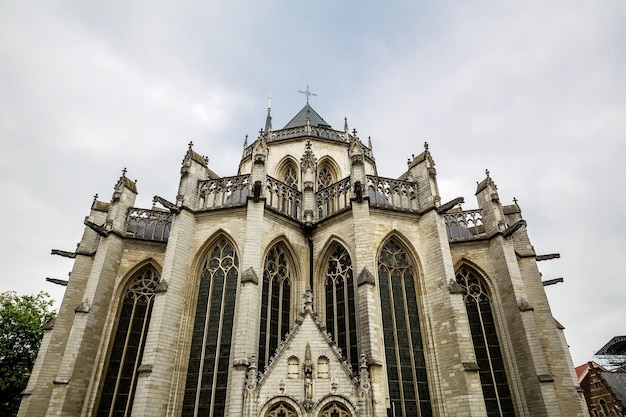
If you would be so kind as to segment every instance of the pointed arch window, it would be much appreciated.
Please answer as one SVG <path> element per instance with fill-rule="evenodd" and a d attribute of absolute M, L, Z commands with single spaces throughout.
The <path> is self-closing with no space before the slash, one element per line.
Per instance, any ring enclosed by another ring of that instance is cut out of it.
<path fill-rule="evenodd" d="M 467 267 L 461 267 L 456 275 L 457 282 L 465 291 L 464 299 L 468 317 L 477 363 L 480 369 L 479 373 L 488 417 L 514 417 L 515 415 L 502 355 L 498 338 L 489 294 L 483 281 L 476 272 Z"/>
<path fill-rule="evenodd" d="M 378 270 L 384 338 L 390 401 L 397 416 L 432 416 L 432 412 L 420 324 L 420 320 L 416 289 L 416 271 L 407 253 L 395 238 L 391 238 L 383 245 L 378 262 Z"/>
<path fill-rule="evenodd" d="M 297 414 L 294 408 L 290 405 L 284 402 L 280 402 L 271 407 L 265 415 L 265 417 L 297 417 Z"/>
<path fill-rule="evenodd" d="M 358 368 L 357 335 L 355 295 L 352 264 L 350 257 L 346 249 L 337 243 L 332 251 L 327 263 L 325 285 L 326 327 L 335 340 L 355 372 Z"/>
<path fill-rule="evenodd" d="M 140 270 L 137 274 L 129 283 L 124 293 L 118 322 L 110 357 L 108 363 L 97 413 L 97 417 L 120 416 L 129 416 L 131 411 L 136 387 L 138 366 L 140 365 L 151 316 L 155 292 L 159 279 L 158 273 L 150 265 Z"/>
<path fill-rule="evenodd" d="M 262 372 L 274 352 L 283 336 L 289 331 L 290 321 L 291 293 L 291 268 L 284 245 L 279 243 L 273 246 L 266 256 L 264 266 L 262 293 L 260 326 L 259 335 L 259 368 Z"/>
<path fill-rule="evenodd" d="M 202 265 L 189 362 L 183 405 L 183 416 L 208 416 L 213 417 L 224 416 L 226 399 L 230 351 L 238 275 L 238 256 L 231 242 L 222 237 L 210 250 Z"/>
<path fill-rule="evenodd" d="M 282 177 L 282 181 L 287 185 L 293 188 L 297 189 L 298 179 L 297 171 L 295 166 L 293 163 L 289 163 L 285 169 L 284 169 Z"/>
<path fill-rule="evenodd" d="M 346 407 L 342 404 L 338 402 L 332 402 L 325 406 L 320 412 L 318 417 L 352 417 L 351 414 Z"/>

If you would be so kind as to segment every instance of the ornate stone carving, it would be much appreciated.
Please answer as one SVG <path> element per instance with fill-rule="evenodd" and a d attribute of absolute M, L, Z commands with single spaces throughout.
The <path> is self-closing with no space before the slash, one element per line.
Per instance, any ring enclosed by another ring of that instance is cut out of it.
<path fill-rule="evenodd" d="M 312 362 L 310 345 L 308 342 L 305 349 L 305 360 L 303 365 L 304 385 L 305 400 L 311 400 L 313 395 L 313 364 Z"/>
<path fill-rule="evenodd" d="M 308 140 L 305 147 L 305 151 L 301 159 L 301 168 L 304 172 L 307 168 L 315 172 L 317 167 L 317 159 L 313 153 L 310 140 Z"/>

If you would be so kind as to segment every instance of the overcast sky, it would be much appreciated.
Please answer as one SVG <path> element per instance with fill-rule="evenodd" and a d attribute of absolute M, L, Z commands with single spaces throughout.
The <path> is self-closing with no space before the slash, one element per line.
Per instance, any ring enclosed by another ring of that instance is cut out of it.
<path fill-rule="evenodd" d="M 305 105 L 305 97 L 297 92 L 311 86 L 311 106 L 336 129 L 343 129 L 344 116 L 363 140 L 371 136 L 380 176 L 397 178 L 405 169 L 407 158 L 422 151 L 426 140 L 435 159 L 443 202 L 464 195 L 467 208 L 476 208 L 474 189 L 488 168 L 505 205 L 518 198 L 533 245 L 539 254 L 559 252 L 562 259 L 539 263 L 544 279 L 564 277 L 566 282 L 546 288 L 555 318 L 565 326 L 575 365 L 585 362 L 613 336 L 626 334 L 626 281 L 618 266 L 626 254 L 626 2 L 620 0 L 492 2 L 486 1 L 262 1 L 23 1 L 0 1 L 0 218 L 4 222 L 0 240 L 0 291 L 14 290 L 20 293 L 48 292 L 60 303 L 64 288 L 44 282 L 46 277 L 66 279 L 73 261 L 50 255 L 51 248 L 74 251 L 95 193 L 108 202 L 123 168 L 139 183 L 137 206 L 149 208 L 155 193 L 175 201 L 180 163 L 191 139 L 197 152 L 209 156 L 211 168 L 220 175 L 235 175 L 246 133 L 253 141 L 264 124 L 268 91 L 273 94 L 272 112 L 275 129 L 283 126 Z"/>

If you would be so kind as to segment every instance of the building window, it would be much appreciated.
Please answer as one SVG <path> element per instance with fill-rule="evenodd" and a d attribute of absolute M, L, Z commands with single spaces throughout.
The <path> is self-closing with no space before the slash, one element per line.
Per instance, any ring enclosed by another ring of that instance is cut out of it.
<path fill-rule="evenodd" d="M 342 404 L 338 402 L 332 402 L 324 407 L 320 412 L 318 417 L 351 417 L 351 414 L 346 407 Z"/>
<path fill-rule="evenodd" d="M 476 272 L 466 267 L 462 267 L 457 273 L 456 280 L 465 290 L 464 298 L 476 357 L 478 366 L 485 404 L 487 411 L 487 416 L 493 416 L 504 417 L 515 416 L 513 404 L 509 388 L 503 359 L 498 338 L 489 295 L 486 287 Z"/>
<path fill-rule="evenodd" d="M 328 167 L 324 166 L 319 170 L 318 175 L 318 190 L 329 186 L 335 182 L 332 173 Z"/>
<path fill-rule="evenodd" d="M 203 262 L 194 324 L 182 415 L 189 416 L 202 415 L 215 417 L 224 416 L 227 388 L 229 361 L 238 275 L 238 256 L 232 244 L 226 238 L 221 238 L 211 249 Z"/>
<path fill-rule="evenodd" d="M 293 379 L 295 379 L 299 377 L 299 361 L 297 357 L 290 357 L 288 360 L 288 368 L 287 375 L 288 373 L 288 378 Z"/>
<path fill-rule="evenodd" d="M 329 361 L 327 357 L 323 356 L 322 356 L 318 358 L 317 369 L 317 377 L 321 379 L 328 379 L 329 377 Z"/>
<path fill-rule="evenodd" d="M 355 372 L 358 370 L 357 336 L 355 296 L 353 273 L 350 256 L 342 245 L 336 244 L 327 262 L 325 286 L 326 322 L 326 327 L 335 340 Z"/>
<path fill-rule="evenodd" d="M 156 271 L 149 266 L 142 269 L 130 282 L 124 294 L 116 331 L 98 408 L 97 416 L 126 416 L 130 415 L 137 382 L 137 369 L 141 361 L 152 310 L 156 286 L 158 285 L 159 277 Z"/>
<path fill-rule="evenodd" d="M 280 403 L 273 405 L 268 411 L 265 415 L 265 417 L 297 417 L 297 414 L 293 407 L 286 403 L 280 401 Z"/>
<path fill-rule="evenodd" d="M 289 331 L 290 321 L 291 277 L 291 267 L 284 246 L 279 243 L 271 248 L 265 259 L 263 278 L 260 325 L 259 336 L 259 360 L 258 369 L 263 371 L 271 356 L 274 352 L 283 336 Z"/>
<path fill-rule="evenodd" d="M 600 404 L 603 412 L 605 416 L 609 417 L 611 416 L 610 412 L 606 403 L 602 398 L 600 401 Z"/>
<path fill-rule="evenodd" d="M 383 245 L 378 262 L 378 271 L 385 350 L 388 378 L 390 402 L 397 416 L 432 416 L 432 412 L 423 346 L 415 282 L 417 278 L 416 271 L 408 255 L 396 239 L 392 238 Z"/>
<path fill-rule="evenodd" d="M 297 184 L 298 180 L 297 171 L 295 167 L 291 162 L 285 169 L 283 173 L 283 176 L 282 181 L 287 185 L 293 188 L 298 188 Z"/>

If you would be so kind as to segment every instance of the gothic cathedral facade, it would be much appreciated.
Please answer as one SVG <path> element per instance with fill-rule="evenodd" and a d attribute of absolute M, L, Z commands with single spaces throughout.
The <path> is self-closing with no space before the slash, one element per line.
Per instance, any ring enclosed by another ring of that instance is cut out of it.
<path fill-rule="evenodd" d="M 336 417 L 431 416 L 570 417 L 587 415 L 562 329 L 551 313 L 536 262 L 542 259 L 532 248 L 518 204 L 502 205 L 490 174 L 476 186 L 477 210 L 461 210 L 462 198 L 441 201 L 433 158 L 426 144 L 422 153 L 409 159 L 406 172 L 395 180 L 378 175 L 371 142 L 363 143 L 353 130 L 334 130 L 308 103 L 283 129 L 273 130 L 269 110 L 265 127 L 253 143 L 245 143 L 237 176 L 219 177 L 190 145 L 183 159 L 178 192 L 172 201 L 156 196 L 152 209 L 134 208 L 137 186 L 122 173 L 109 203 L 94 199 L 83 236 L 75 252 L 64 254 L 75 259 L 58 317 L 47 327 L 38 358 L 22 400 L 19 416 L 155 416 Z"/>

